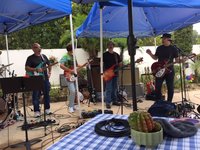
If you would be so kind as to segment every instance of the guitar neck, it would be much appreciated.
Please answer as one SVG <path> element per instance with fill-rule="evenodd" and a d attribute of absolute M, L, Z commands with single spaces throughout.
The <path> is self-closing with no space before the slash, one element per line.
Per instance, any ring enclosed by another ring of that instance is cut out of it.
<path fill-rule="evenodd" d="M 166 64 L 165 67 L 166 68 L 170 66 L 175 64 L 177 62 L 173 62 L 173 63 Z"/>
<path fill-rule="evenodd" d="M 59 62 L 54 62 L 56 63 L 49 64 L 49 65 L 41 68 L 44 70 L 45 70 L 50 67 L 58 63 Z"/>

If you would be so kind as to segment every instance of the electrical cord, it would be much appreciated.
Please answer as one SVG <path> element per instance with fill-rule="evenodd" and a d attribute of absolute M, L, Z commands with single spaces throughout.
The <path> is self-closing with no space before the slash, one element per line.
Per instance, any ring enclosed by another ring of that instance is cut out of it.
<path fill-rule="evenodd" d="M 102 136 L 111 137 L 118 137 L 129 136 L 130 134 L 130 127 L 127 120 L 121 119 L 112 118 L 112 119 L 101 121 L 95 125 L 95 132 L 100 135 Z"/>

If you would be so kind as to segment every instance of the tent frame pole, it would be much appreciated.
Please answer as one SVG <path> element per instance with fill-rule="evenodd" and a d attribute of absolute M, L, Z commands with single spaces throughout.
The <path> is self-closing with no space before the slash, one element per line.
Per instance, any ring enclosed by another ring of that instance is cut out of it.
<path fill-rule="evenodd" d="M 100 65 L 101 79 L 101 94 L 102 108 L 102 112 L 104 115 L 104 86 L 103 82 L 104 84 L 103 77 L 103 22 L 102 22 L 103 20 L 102 7 L 100 7 L 100 55 L 101 53 L 100 60 Z"/>
<path fill-rule="evenodd" d="M 133 31 L 133 23 L 132 6 L 132 0 L 128 0 L 128 12 L 129 28 L 129 35 L 127 39 L 128 47 L 129 54 L 131 59 L 131 76 L 132 74 L 131 78 L 132 92 L 132 97 L 133 111 L 137 111 L 137 107 L 136 92 L 135 75 L 135 57 L 136 51 L 137 45 L 136 47 L 137 40 L 134 36 Z"/>
<path fill-rule="evenodd" d="M 70 25 L 71 35 L 71 39 L 73 54 L 73 61 L 74 69 L 74 73 L 77 74 L 76 58 L 75 54 L 75 50 L 74 37 L 73 22 L 72 18 L 72 14 L 69 15 L 70 21 Z M 81 113 L 80 99 L 78 95 L 80 95 L 77 93 L 79 93 L 78 78 L 75 79 L 76 93 L 78 94 L 76 94 L 78 102 L 79 112 L 79 117 L 82 118 Z"/>

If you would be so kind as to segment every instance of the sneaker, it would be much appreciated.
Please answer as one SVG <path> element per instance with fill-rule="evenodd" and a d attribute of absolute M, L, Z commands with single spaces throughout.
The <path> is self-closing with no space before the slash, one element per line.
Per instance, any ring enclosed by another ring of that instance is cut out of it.
<path fill-rule="evenodd" d="M 53 113 L 49 110 L 51 109 L 46 109 L 45 111 L 46 115 L 51 115 Z"/>
<path fill-rule="evenodd" d="M 111 107 L 111 106 L 108 102 L 106 105 L 107 110 L 108 109 L 112 108 Z"/>
<path fill-rule="evenodd" d="M 35 111 L 37 112 L 34 112 L 34 117 L 37 118 L 41 116 L 40 112 L 39 111 Z"/>
<path fill-rule="evenodd" d="M 73 107 L 69 107 L 69 112 L 72 113 L 74 112 L 74 108 Z"/>

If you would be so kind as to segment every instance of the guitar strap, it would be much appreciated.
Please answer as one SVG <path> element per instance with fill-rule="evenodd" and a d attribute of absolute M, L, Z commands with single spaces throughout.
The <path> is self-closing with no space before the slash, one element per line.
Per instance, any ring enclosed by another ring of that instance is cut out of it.
<path fill-rule="evenodd" d="M 116 64 L 115 62 L 116 66 L 118 64 L 118 60 L 117 55 L 114 51 L 115 60 Z"/>
<path fill-rule="evenodd" d="M 118 53 L 114 52 L 115 62 L 115 69 L 117 70 L 119 66 L 118 65 L 118 59 L 117 54 Z M 115 71 L 116 76 L 118 73 L 118 71 Z"/>
<path fill-rule="evenodd" d="M 43 66 L 44 68 L 47 63 L 45 59 L 43 54 L 41 54 L 41 57 L 43 64 L 44 62 Z M 46 79 L 47 77 L 47 71 L 44 70 L 43 73 L 44 75 Z"/>

